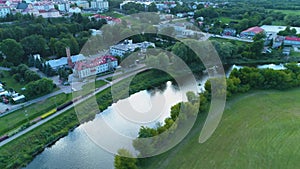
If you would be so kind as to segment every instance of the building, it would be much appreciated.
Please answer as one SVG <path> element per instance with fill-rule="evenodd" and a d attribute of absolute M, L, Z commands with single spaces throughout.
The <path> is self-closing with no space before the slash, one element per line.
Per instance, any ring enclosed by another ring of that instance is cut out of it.
<path fill-rule="evenodd" d="M 109 9 L 109 4 L 107 0 L 93 0 L 95 1 L 91 1 L 91 8 L 93 8 L 97 9 L 101 11 L 105 11 Z"/>
<path fill-rule="evenodd" d="M 125 53 L 130 53 L 135 51 L 135 49 L 140 48 L 142 50 L 146 50 L 147 48 L 151 46 L 155 48 L 155 44 L 150 42 L 144 41 L 146 42 L 137 43 L 133 43 L 132 40 L 125 40 L 124 42 L 116 45 L 111 46 L 110 49 L 110 54 L 114 56 L 118 56 L 123 57 Z"/>
<path fill-rule="evenodd" d="M 272 48 L 277 48 L 281 47 L 284 41 L 285 37 L 281 36 L 277 36 L 273 39 L 273 43 Z"/>
<path fill-rule="evenodd" d="M 59 3 L 58 5 L 57 3 L 58 10 L 62 12 L 68 12 L 70 8 L 70 4 L 66 3 Z"/>
<path fill-rule="evenodd" d="M 52 18 L 61 17 L 61 16 L 58 10 L 57 10 L 53 8 L 47 11 L 45 10 L 39 10 L 39 14 L 37 14 L 45 18 Z"/>
<path fill-rule="evenodd" d="M 231 28 L 225 28 L 223 31 L 223 36 L 236 36 L 236 30 Z"/>
<path fill-rule="evenodd" d="M 0 17 L 2 18 L 8 16 L 6 15 L 11 13 L 11 12 L 10 8 L 6 6 L 0 6 Z"/>
<path fill-rule="evenodd" d="M 61 67 L 68 66 L 68 59 L 67 57 L 63 57 L 59 59 L 51 60 L 47 61 L 46 64 L 49 64 L 53 70 L 57 70 Z M 73 64 L 74 64 L 79 61 L 82 61 L 86 59 L 82 54 L 80 54 L 76 55 L 70 56 L 72 63 Z"/>
<path fill-rule="evenodd" d="M 75 2 L 79 8 L 86 9 L 90 8 L 89 7 L 89 2 L 87 1 L 75 1 Z"/>
<path fill-rule="evenodd" d="M 18 93 L 18 95 L 12 98 L 12 102 L 15 104 L 21 103 L 25 101 L 26 99 L 24 95 L 19 95 Z"/>
<path fill-rule="evenodd" d="M 264 25 L 259 28 L 265 29 L 263 30 L 268 34 L 275 34 L 277 35 L 280 31 L 284 31 L 285 30 L 287 26 L 282 26 L 266 25 Z M 290 27 L 290 29 L 295 29 L 297 32 L 297 34 L 300 34 L 300 27 Z"/>
<path fill-rule="evenodd" d="M 261 28 L 256 26 L 257 27 L 253 27 L 249 28 L 248 29 L 241 32 L 240 36 L 246 38 L 252 38 L 257 34 L 265 32 L 263 31 L 265 30 Z"/>
<path fill-rule="evenodd" d="M 74 69 L 74 76 L 79 78 L 81 79 L 87 77 L 105 72 L 111 70 L 115 69 L 118 65 L 118 61 L 115 57 L 106 55 L 108 56 L 103 56 L 95 58 L 96 59 L 82 61 L 76 62 Z"/>
<path fill-rule="evenodd" d="M 70 10 L 67 12 L 72 13 L 81 13 L 81 9 L 78 7 L 73 7 L 68 9 Z"/>
<path fill-rule="evenodd" d="M 285 37 L 284 41 L 284 45 L 289 45 L 287 46 L 292 45 L 300 45 L 300 38 L 296 37 Z"/>

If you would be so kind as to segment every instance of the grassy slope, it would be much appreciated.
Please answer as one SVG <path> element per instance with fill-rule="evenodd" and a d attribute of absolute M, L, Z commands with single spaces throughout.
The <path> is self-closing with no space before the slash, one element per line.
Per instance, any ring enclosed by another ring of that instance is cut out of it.
<path fill-rule="evenodd" d="M 143 161 L 145 166 L 140 168 L 154 169 L 178 169 L 227 168 L 247 168 L 251 169 L 256 168 L 297 168 L 300 164 L 300 147 L 299 143 L 300 137 L 300 106 L 298 102 L 300 98 L 300 88 L 286 91 L 258 91 L 240 95 L 228 101 L 221 123 L 211 138 L 203 144 L 198 143 L 199 132 L 205 115 L 201 115 L 197 123 L 185 140 L 172 150 L 159 156 Z"/>

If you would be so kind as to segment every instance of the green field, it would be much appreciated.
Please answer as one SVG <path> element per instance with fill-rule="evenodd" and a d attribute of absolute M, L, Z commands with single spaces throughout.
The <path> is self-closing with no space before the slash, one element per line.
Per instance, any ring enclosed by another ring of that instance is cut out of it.
<path fill-rule="evenodd" d="M 62 93 L 62 94 L 57 95 L 40 102 L 31 105 L 23 108 L 9 114 L 1 117 L 0 120 L 0 136 L 19 127 L 20 126 L 27 123 L 27 122 L 32 120 L 37 117 L 66 102 L 72 99 L 72 95 L 70 94 L 66 94 Z M 27 116 L 24 115 L 27 114 Z"/>
<path fill-rule="evenodd" d="M 209 169 L 213 168 L 220 169 L 242 169 L 267 169 L 265 168 L 276 169 L 288 168 L 293 169 L 300 167 L 300 126 L 300 107 L 299 103 L 300 97 L 300 88 L 284 91 L 258 91 L 237 95 L 227 102 L 226 109 L 220 124 L 211 138 L 203 144 L 198 144 L 198 139 L 205 115 L 200 115 L 199 119 L 190 133 L 181 143 L 170 151 L 164 154 L 144 160 L 140 160 L 142 167 L 139 168 L 152 169 Z"/>
<path fill-rule="evenodd" d="M 21 92 L 21 88 L 22 88 L 27 84 L 21 84 L 14 79 L 12 77 L 9 73 L 8 71 L 1 71 L 4 73 L 4 77 L 2 78 L 0 78 L 0 80 L 3 84 L 4 82 L 6 83 L 6 87 L 9 89 L 10 88 L 12 88 L 19 93 Z"/>
<path fill-rule="evenodd" d="M 232 19 L 228 17 L 219 17 L 219 20 L 223 23 L 229 24 L 231 21 L 238 22 L 238 20 Z"/>
<path fill-rule="evenodd" d="M 300 10 L 281 10 L 273 9 L 275 10 L 271 9 L 273 10 L 271 11 L 280 12 L 287 15 L 299 15 L 300 14 Z"/>

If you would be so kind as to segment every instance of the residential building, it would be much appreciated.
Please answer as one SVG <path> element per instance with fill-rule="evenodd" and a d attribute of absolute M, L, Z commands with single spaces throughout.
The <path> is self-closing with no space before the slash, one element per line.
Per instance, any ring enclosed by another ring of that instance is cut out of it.
<path fill-rule="evenodd" d="M 70 10 L 67 12 L 72 13 L 81 13 L 81 9 L 78 7 L 73 7 L 68 9 Z"/>
<path fill-rule="evenodd" d="M 70 8 L 70 4 L 68 3 L 59 3 L 58 5 L 57 3 L 58 9 L 59 11 L 64 12 L 68 12 Z"/>
<path fill-rule="evenodd" d="M 78 5 L 77 6 L 83 9 L 88 9 L 89 7 L 89 2 L 87 1 L 76 1 L 74 2 Z"/>
<path fill-rule="evenodd" d="M 37 14 L 45 18 L 52 18 L 61 17 L 61 16 L 58 10 L 57 10 L 53 8 L 47 11 L 45 10 L 39 10 L 39 14 Z"/>
<path fill-rule="evenodd" d="M 296 37 L 285 37 L 284 41 L 284 45 L 300 45 L 300 38 Z"/>
<path fill-rule="evenodd" d="M 80 79 L 94 75 L 102 73 L 107 71 L 112 70 L 118 66 L 118 61 L 115 57 L 107 55 L 108 56 L 104 56 L 98 57 L 94 59 L 76 62 L 74 69 L 74 76 L 80 78 Z"/>
<path fill-rule="evenodd" d="M 124 42 L 116 45 L 111 46 L 110 49 L 110 54 L 114 56 L 118 56 L 123 57 L 125 53 L 130 53 L 134 51 L 135 49 L 140 48 L 142 50 L 146 50 L 149 46 L 155 47 L 155 44 L 150 42 L 144 41 L 146 42 L 138 43 L 133 43 L 132 40 L 125 40 Z"/>
<path fill-rule="evenodd" d="M 223 35 L 226 36 L 236 36 L 236 30 L 231 28 L 225 28 L 223 31 Z"/>
<path fill-rule="evenodd" d="M 68 58 L 66 57 L 60 57 L 62 58 L 47 61 L 46 64 L 49 64 L 53 70 L 57 70 L 61 67 L 68 66 Z M 82 61 L 86 59 L 84 55 L 80 54 L 76 55 L 70 56 L 72 64 L 74 64 L 79 61 Z"/>
<path fill-rule="evenodd" d="M 104 11 L 109 9 L 109 4 L 107 0 L 93 0 L 95 1 L 91 1 L 91 8 L 93 8 L 97 9 L 101 11 Z"/>
<path fill-rule="evenodd" d="M 284 41 L 285 37 L 281 36 L 277 36 L 273 39 L 273 43 L 272 48 L 277 48 L 281 47 Z"/>
<path fill-rule="evenodd" d="M 252 38 L 257 34 L 265 32 L 263 31 L 265 30 L 261 28 L 257 26 L 255 27 L 248 28 L 248 29 L 241 32 L 240 36 L 246 38 Z"/>
<path fill-rule="evenodd" d="M 2 18 L 6 16 L 8 16 L 6 15 L 11 13 L 11 12 L 10 8 L 6 6 L 0 6 L 0 17 Z"/>

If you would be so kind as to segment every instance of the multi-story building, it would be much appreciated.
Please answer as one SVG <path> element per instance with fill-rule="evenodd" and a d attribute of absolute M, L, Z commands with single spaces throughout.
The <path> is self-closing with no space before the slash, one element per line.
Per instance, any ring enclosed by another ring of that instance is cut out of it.
<path fill-rule="evenodd" d="M 102 73 L 107 71 L 112 70 L 118 66 L 118 61 L 115 57 L 107 55 L 108 56 L 104 56 L 98 57 L 94 59 L 76 62 L 74 69 L 74 76 L 80 78 L 80 79 L 94 75 Z"/>
<path fill-rule="evenodd" d="M 114 45 L 110 47 L 110 51 L 111 55 L 116 56 L 124 57 L 125 53 L 130 53 L 134 51 L 135 49 L 140 48 L 142 50 L 146 50 L 149 46 L 155 47 L 155 44 L 150 42 L 144 41 L 146 42 L 137 43 L 133 43 L 132 40 L 125 40 L 124 42 L 116 45 Z"/>
<path fill-rule="evenodd" d="M 0 17 L 4 17 L 8 15 L 6 14 L 10 14 L 11 12 L 10 8 L 6 6 L 0 6 Z"/>
<path fill-rule="evenodd" d="M 97 9 L 101 11 L 104 11 L 109 9 L 109 4 L 107 0 L 93 0 L 95 1 L 91 1 L 91 8 L 93 8 Z"/>

